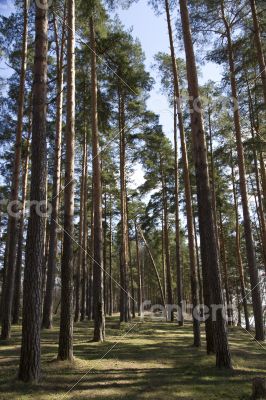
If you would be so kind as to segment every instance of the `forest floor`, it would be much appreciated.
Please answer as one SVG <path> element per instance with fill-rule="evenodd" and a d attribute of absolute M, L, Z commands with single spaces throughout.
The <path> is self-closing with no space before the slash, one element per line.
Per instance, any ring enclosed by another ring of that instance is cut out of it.
<path fill-rule="evenodd" d="M 107 335 L 105 343 L 90 342 L 93 330 L 92 323 L 85 322 L 77 324 L 75 328 L 74 350 L 75 360 L 73 364 L 55 361 L 58 338 L 58 323 L 52 331 L 42 331 L 42 377 L 40 383 L 35 385 L 24 384 L 16 380 L 16 376 L 19 359 L 21 327 L 17 326 L 13 328 L 12 338 L 7 345 L 0 347 L 0 400 L 19 400 L 36 399 L 40 400 L 83 399 L 113 400 L 122 399 L 130 400 L 137 399 L 167 400 L 176 399 L 183 400 L 250 399 L 253 377 L 266 375 L 266 350 L 257 343 L 241 328 L 231 328 L 229 334 L 234 366 L 234 371 L 216 370 L 214 356 L 206 356 L 205 351 L 205 342 L 199 350 L 191 346 L 192 338 L 191 325 L 187 324 L 181 328 L 174 324 L 163 322 L 141 322 L 137 320 L 130 324 L 120 326 L 117 317 L 107 318 L 106 331 Z"/>

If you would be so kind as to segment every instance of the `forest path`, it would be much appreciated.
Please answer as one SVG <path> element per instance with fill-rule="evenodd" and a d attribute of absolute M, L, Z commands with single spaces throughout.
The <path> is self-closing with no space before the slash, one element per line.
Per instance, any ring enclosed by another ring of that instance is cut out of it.
<path fill-rule="evenodd" d="M 51 362 L 56 355 L 58 335 L 58 325 L 51 331 L 42 331 L 42 379 L 38 385 L 26 385 L 14 381 L 19 359 L 20 327 L 15 327 L 15 331 L 9 345 L 0 347 L 0 400 L 22 400 L 33 399 L 44 400 L 83 399 L 114 400 L 153 399 L 205 400 L 224 399 L 248 399 L 251 392 L 251 381 L 254 376 L 266 375 L 266 351 L 250 338 L 248 334 L 238 328 L 232 328 L 229 335 L 233 358 L 234 372 L 215 369 L 215 356 L 206 356 L 205 351 L 205 342 L 200 349 L 192 348 L 192 326 L 188 324 L 181 328 L 174 324 L 163 322 L 143 322 L 137 321 L 119 326 L 118 317 L 107 318 L 107 337 L 105 343 L 94 343 L 89 341 L 92 336 L 92 323 L 83 322 L 76 325 L 74 345 L 75 361 L 72 365 L 60 362 Z"/>

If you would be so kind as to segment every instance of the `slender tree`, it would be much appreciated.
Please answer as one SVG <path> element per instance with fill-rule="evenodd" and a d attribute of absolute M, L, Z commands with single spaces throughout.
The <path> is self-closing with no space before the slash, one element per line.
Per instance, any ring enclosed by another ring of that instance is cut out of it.
<path fill-rule="evenodd" d="M 247 190 L 246 179 L 246 171 L 245 160 L 240 120 L 240 112 L 238 107 L 235 107 L 234 114 L 234 122 L 239 171 L 240 185 L 240 190 L 243 214 L 247 258 L 250 278 L 253 309 L 255 322 L 256 340 L 264 340 L 264 334 L 263 317 L 261 295 L 256 258 L 253 239 Z M 231 28 L 226 15 L 226 12 L 223 0 L 221 0 L 220 7 L 222 18 L 224 24 L 227 42 L 227 52 L 230 74 L 231 92 L 235 102 L 238 102 L 238 95 L 236 78 L 234 53 L 231 32 Z"/>
<path fill-rule="evenodd" d="M 56 112 L 56 123 L 55 146 L 53 178 L 52 203 L 52 209 L 50 225 L 49 250 L 48 259 L 47 273 L 46 288 L 44 300 L 42 327 L 51 330 L 53 317 L 53 296 L 55 281 L 56 266 L 58 250 L 57 232 L 58 224 L 58 218 L 60 199 L 59 195 L 60 191 L 61 163 L 61 153 L 62 131 L 62 120 L 63 98 L 63 85 L 64 75 L 63 64 L 64 54 L 65 32 L 65 24 L 66 4 L 65 2 L 64 15 L 64 20 L 62 28 L 61 46 L 60 46 L 57 27 L 56 16 L 54 16 L 54 27 L 56 46 L 57 70 L 57 89 Z"/>
<path fill-rule="evenodd" d="M 74 162 L 75 140 L 75 0 L 67 0 L 67 92 L 67 109 L 66 132 L 66 143 L 64 195 L 64 229 L 63 250 L 61 266 L 61 304 L 60 327 L 58 355 L 58 360 L 68 360 L 72 361 L 73 357 L 73 262 L 73 241 L 74 227 L 73 223 L 74 209 Z"/>
<path fill-rule="evenodd" d="M 94 322 L 94 332 L 93 341 L 103 341 L 105 336 L 104 296 L 103 279 L 103 241 L 102 218 L 102 199 L 101 176 L 101 168 L 99 144 L 98 119 L 97 104 L 97 72 L 95 31 L 94 22 L 94 18 L 92 15 L 89 22 L 90 28 L 91 52 L 91 84 L 92 106 L 92 145 L 93 167 L 93 199 L 94 221 L 93 227 L 94 231 L 93 278 L 93 300 Z"/>
<path fill-rule="evenodd" d="M 23 27 L 22 48 L 21 59 L 20 78 L 18 100 L 17 122 L 17 126 L 15 147 L 10 198 L 10 202 L 14 204 L 13 213 L 9 215 L 8 224 L 9 239 L 7 243 L 8 248 L 6 269 L 5 274 L 5 283 L 3 291 L 2 316 L 1 340 L 9 339 L 11 335 L 11 329 L 12 309 L 14 285 L 16 260 L 17 230 L 17 219 L 16 215 L 18 211 L 16 204 L 18 200 L 21 157 L 22 134 L 23 130 L 24 102 L 26 71 L 27 67 L 28 49 L 27 41 L 28 37 L 28 0 L 24 0 L 23 5 Z"/>

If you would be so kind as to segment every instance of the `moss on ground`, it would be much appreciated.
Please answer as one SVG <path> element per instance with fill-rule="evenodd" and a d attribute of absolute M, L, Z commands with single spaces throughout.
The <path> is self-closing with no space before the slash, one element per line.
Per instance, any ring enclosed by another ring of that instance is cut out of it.
<path fill-rule="evenodd" d="M 181 400 L 250 399 L 252 380 L 255 376 L 266 375 L 266 351 L 245 332 L 238 328 L 230 329 L 229 334 L 234 366 L 234 371 L 216 370 L 214 356 L 205 355 L 205 342 L 200 349 L 192 348 L 192 332 L 189 323 L 181 328 L 173 324 L 162 322 L 144 322 L 135 321 L 130 324 L 119 326 L 118 316 L 107 319 L 107 340 L 103 343 L 90 342 L 92 335 L 92 322 L 85 322 L 76 324 L 74 346 L 75 360 L 73 364 L 54 361 L 57 352 L 58 324 L 50 331 L 42 331 L 42 379 L 38 385 L 26 385 L 16 380 L 19 359 L 21 326 L 13 327 L 12 339 L 6 345 L 0 344 L 0 400 L 23 400 L 36 399 L 40 400 L 83 399 L 114 400 L 121 399 L 128 400 L 139 399 L 166 400 L 177 399 Z M 73 387 L 80 378 L 80 383 Z"/>

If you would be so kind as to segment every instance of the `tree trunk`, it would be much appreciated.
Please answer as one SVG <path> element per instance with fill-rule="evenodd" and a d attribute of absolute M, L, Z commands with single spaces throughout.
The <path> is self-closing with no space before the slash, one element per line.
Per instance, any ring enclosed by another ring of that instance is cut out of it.
<path fill-rule="evenodd" d="M 228 320 L 228 324 L 231 325 L 233 324 L 233 318 L 230 300 L 230 295 L 228 277 L 228 268 L 226 254 L 226 250 L 224 232 L 223 226 L 222 215 L 221 211 L 219 212 L 220 222 L 220 245 L 221 263 L 223 266 L 224 280 L 224 284 L 226 299 L 227 312 Z"/>
<path fill-rule="evenodd" d="M 74 211 L 74 163 L 75 141 L 75 0 L 67 0 L 67 84 L 67 94 L 66 139 L 65 179 L 64 196 L 64 232 L 63 247 L 61 267 L 61 305 L 60 326 L 58 356 L 58 360 L 73 360 L 73 271 L 74 267 L 73 250 L 74 224 L 73 225 Z"/>
<path fill-rule="evenodd" d="M 201 242 L 201 252 L 203 271 L 203 279 L 205 279 L 205 289 L 208 284 L 211 291 L 211 302 L 221 307 L 224 303 L 221 285 L 221 280 L 219 268 L 219 260 L 213 215 L 209 177 L 206 143 L 206 137 L 204 132 L 202 116 L 200 112 L 193 110 L 193 104 L 195 100 L 199 101 L 199 90 L 197 72 L 189 19 L 187 0 L 180 0 L 180 8 L 186 59 L 188 86 L 189 95 L 191 99 L 190 106 L 193 111 L 190 115 L 191 119 L 192 137 L 194 153 L 196 180 L 198 203 L 199 227 Z M 216 321 L 213 321 L 213 328 L 216 357 L 216 366 L 219 367 L 231 368 L 231 357 L 228 343 L 226 327 L 221 308 L 216 312 Z"/>
<path fill-rule="evenodd" d="M 174 101 L 174 135 L 175 157 L 175 227 L 176 239 L 175 237 L 176 245 L 176 260 L 177 292 L 177 303 L 179 307 L 178 322 L 179 326 L 184 326 L 184 319 L 182 309 L 183 292 L 182 277 L 182 270 L 180 250 L 180 232 L 179 209 L 179 182 L 178 159 L 178 151 L 177 128 L 177 108 L 176 101 Z"/>
<path fill-rule="evenodd" d="M 93 278 L 93 299 L 94 321 L 94 341 L 103 341 L 105 336 L 105 327 L 103 281 L 103 242 L 102 219 L 102 199 L 101 176 L 101 168 L 99 144 L 98 123 L 97 100 L 97 83 L 96 60 L 96 53 L 95 34 L 93 17 L 90 17 L 90 29 L 91 51 L 91 77 L 92 111 L 92 145 L 93 167 L 93 197 L 94 219 L 94 247 Z"/>
<path fill-rule="evenodd" d="M 107 280 L 107 190 L 105 186 L 104 199 L 104 220 L 103 239 L 103 260 L 104 272 L 103 270 L 104 278 L 104 297 L 105 315 L 107 314 L 108 300 L 107 289 L 108 291 Z"/>
<path fill-rule="evenodd" d="M 83 145 L 82 168 L 82 172 L 80 190 L 80 203 L 79 226 L 79 242 L 80 246 L 78 250 L 78 256 L 76 272 L 75 298 L 75 312 L 74 321 L 77 322 L 80 320 L 81 300 L 81 271 L 83 267 L 82 265 L 83 261 L 83 255 L 86 250 L 83 246 L 84 222 L 84 215 L 86 206 L 85 199 L 85 180 L 86 168 L 87 156 L 86 158 L 87 150 L 87 142 L 86 131 L 84 132 Z"/>
<path fill-rule="evenodd" d="M 47 58 L 48 44 L 47 35 L 48 25 L 47 0 L 43 1 L 45 7 L 41 8 L 36 5 L 36 14 L 35 25 L 36 29 L 33 89 L 32 151 L 31 180 L 30 199 L 33 203 L 30 209 L 30 215 L 28 225 L 24 276 L 23 299 L 22 328 L 22 340 L 19 373 L 19 379 L 25 382 L 34 382 L 38 381 L 40 374 L 40 357 L 41 353 L 40 342 L 40 328 L 42 289 L 42 266 L 44 249 L 45 223 L 45 217 L 40 212 L 45 213 L 46 197 L 46 177 L 47 173 L 46 168 L 46 122 L 47 100 Z"/>
<path fill-rule="evenodd" d="M 21 281 L 22 263 L 23 245 L 25 209 L 26 204 L 27 192 L 28 177 L 29 157 L 30 153 L 29 151 L 31 134 L 32 132 L 32 106 L 30 103 L 29 122 L 29 126 L 28 135 L 26 141 L 26 154 L 24 164 L 24 171 L 22 181 L 22 207 L 19 224 L 18 242 L 16 264 L 16 269 L 14 290 L 13 307 L 13 317 L 12 324 L 19 324 L 20 307 L 21 301 Z"/>
<path fill-rule="evenodd" d="M 128 281 L 128 261 L 129 257 L 128 246 L 127 223 L 127 205 L 126 182 L 126 149 L 125 126 L 125 102 L 124 95 L 119 89 L 119 121 L 120 143 L 120 191 L 121 225 L 121 248 L 120 283 L 121 287 L 120 298 L 120 322 L 128 322 L 129 316 L 129 304 Z"/>
<path fill-rule="evenodd" d="M 185 191 L 186 205 L 187 223 L 189 247 L 190 267 L 191 286 L 193 307 L 197 307 L 199 303 L 198 288 L 196 266 L 195 243 L 193 221 L 192 203 L 188 161 L 184 127 L 183 120 L 183 115 L 179 106 L 178 113 L 178 121 L 181 143 L 182 158 L 184 171 L 184 179 Z M 171 54 L 173 72 L 175 91 L 176 101 L 180 101 L 180 96 L 179 79 L 174 47 L 169 6 L 168 0 L 165 0 L 165 6 L 168 26 L 168 30 Z M 200 346 L 200 325 L 196 318 L 193 318 L 194 344 L 196 346 Z"/>
<path fill-rule="evenodd" d="M 236 248 L 237 264 L 238 268 L 240 285 L 241 289 L 241 294 L 242 298 L 240 302 L 241 303 L 243 303 L 245 319 L 246 330 L 250 331 L 249 315 L 248 311 L 247 298 L 246 290 L 245 286 L 244 271 L 241 252 L 240 243 L 240 232 L 239 225 L 238 206 L 236 190 L 235 177 L 233 163 L 232 150 L 231 153 L 231 171 L 233 190 L 234 201 L 235 215 L 235 223 L 236 229 L 235 227 L 236 235 Z"/>
<path fill-rule="evenodd" d="M 80 320 L 83 321 L 85 320 L 86 310 L 86 297 L 88 277 L 87 258 L 88 235 L 88 208 L 87 204 L 88 196 L 87 179 L 88 169 L 88 165 L 87 142 L 87 131 L 85 126 L 86 147 L 85 151 L 86 153 L 85 160 L 84 183 L 84 211 L 83 220 L 84 218 L 83 225 L 83 240 L 82 245 L 83 249 L 82 254 L 82 275 L 81 298 L 81 313 Z"/>
<path fill-rule="evenodd" d="M 46 288 L 44 300 L 43 313 L 42 327 L 46 329 L 52 329 L 53 313 L 53 299 L 55 280 L 56 266 L 58 250 L 57 238 L 58 218 L 60 199 L 59 195 L 60 191 L 61 165 L 61 153 L 62 131 L 62 121 L 63 99 L 63 81 L 64 75 L 63 66 L 65 35 L 65 26 L 62 27 L 61 50 L 59 44 L 57 27 L 55 19 L 54 26 L 56 41 L 57 65 L 57 83 L 56 118 L 55 152 L 54 157 L 53 183 L 52 198 L 52 210 L 50 226 L 50 236 L 47 275 Z M 64 13 L 64 21 L 65 23 L 66 6 L 65 4 Z"/>
<path fill-rule="evenodd" d="M 136 251 L 136 259 L 137 263 L 138 281 L 138 315 L 141 316 L 142 310 L 142 309 L 141 305 L 144 299 L 143 296 L 142 277 L 140 260 L 139 247 L 139 241 L 137 225 L 136 219 L 134 223 L 135 225 L 135 231 Z"/>
<path fill-rule="evenodd" d="M 255 0 L 250 0 L 250 3 L 252 14 L 254 31 L 255 43 L 257 51 L 257 55 L 259 64 L 260 72 L 259 76 L 261 77 L 264 99 L 264 104 L 266 108 L 266 67 L 264 55 L 261 41 L 260 28 L 259 20 L 258 18 L 256 4 Z"/>
<path fill-rule="evenodd" d="M 112 275 L 112 232 L 112 195 L 110 192 L 110 223 L 109 221 L 110 227 L 110 233 L 109 256 L 109 292 L 108 290 L 109 298 L 109 315 L 112 316 L 113 312 L 113 294 Z"/>
<path fill-rule="evenodd" d="M 94 213 L 93 202 L 92 200 L 91 215 L 91 228 L 90 249 L 90 259 L 88 277 L 88 282 L 87 301 L 87 312 L 89 321 L 93 320 L 93 265 L 94 245 Z M 92 184 L 92 194 L 91 198 L 93 199 L 93 181 Z"/>
<path fill-rule="evenodd" d="M 240 113 L 238 107 L 234 111 L 234 121 L 236 140 L 239 172 L 240 184 L 240 190 L 243 214 L 247 259 L 248 263 L 251 287 L 251 291 L 255 325 L 255 336 L 257 340 L 264 340 L 263 312 L 262 311 L 261 292 L 259 282 L 258 271 L 256 263 L 256 258 L 253 239 L 249 208 L 246 181 L 246 173 L 244 151 L 243 147 L 240 120 Z M 235 74 L 235 65 L 233 49 L 232 45 L 231 32 L 229 25 L 225 16 L 223 0 L 221 2 L 221 11 L 224 24 L 226 31 L 227 45 L 228 59 L 230 71 L 231 88 L 232 96 L 237 105 L 238 99 L 237 86 Z"/>
<path fill-rule="evenodd" d="M 162 190 L 162 198 L 164 213 L 164 239 L 165 243 L 166 275 L 166 285 L 167 291 L 166 289 L 167 297 L 167 303 L 169 306 L 173 306 L 172 280 L 171 264 L 170 260 L 169 239 L 168 228 L 169 230 L 168 217 L 168 213 L 167 194 L 165 178 L 162 159 L 160 159 L 161 176 Z M 167 315 L 167 318 L 172 321 L 174 320 L 174 315 L 173 310 L 172 310 L 170 315 Z"/>
<path fill-rule="evenodd" d="M 19 187 L 20 168 L 21 160 L 21 149 L 23 125 L 24 104 L 25 81 L 27 65 L 27 49 L 28 27 L 28 0 L 24 0 L 23 9 L 24 9 L 23 13 L 24 17 L 23 24 L 22 53 L 20 75 L 20 79 L 18 99 L 17 126 L 15 148 L 12 177 L 10 199 L 10 203 L 14 202 L 13 210 L 15 215 L 9 215 L 8 220 L 8 225 L 9 237 L 13 239 L 8 241 L 8 245 L 9 247 L 8 252 L 7 267 L 5 273 L 5 286 L 3 292 L 2 324 L 1 337 L 2 341 L 11 337 L 11 327 L 12 309 L 14 285 L 16 256 L 17 234 L 17 217 L 15 216 L 18 212 L 17 206 Z"/>

